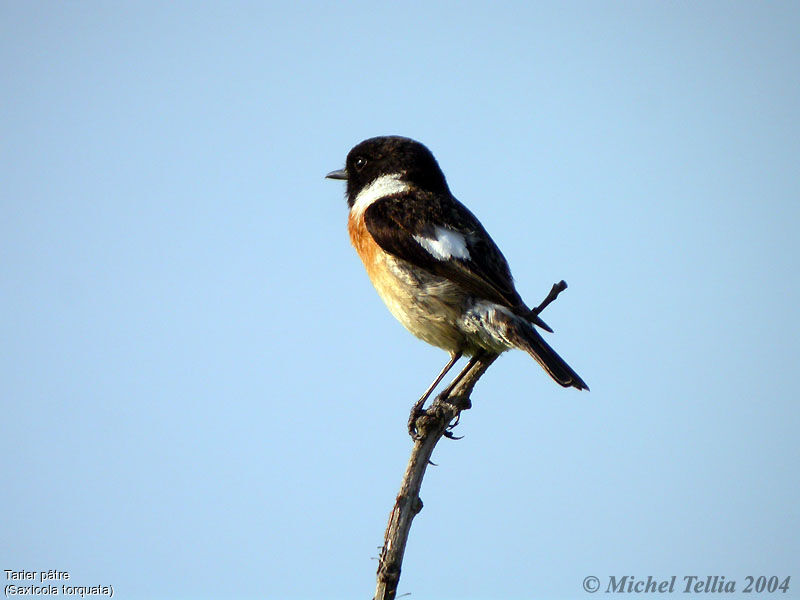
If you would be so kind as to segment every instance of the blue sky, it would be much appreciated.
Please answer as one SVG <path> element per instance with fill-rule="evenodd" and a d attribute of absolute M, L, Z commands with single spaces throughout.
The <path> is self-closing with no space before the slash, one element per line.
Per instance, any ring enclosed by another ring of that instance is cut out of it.
<path fill-rule="evenodd" d="M 2 2 L 0 11 L 0 343 L 1 569 L 68 570 L 77 585 L 112 584 L 119 598 L 368 598 L 373 590 L 378 547 L 411 445 L 404 427 L 409 408 L 447 359 L 445 353 L 415 340 L 382 307 L 346 237 L 343 184 L 323 179 L 358 141 L 379 134 L 403 134 L 423 141 L 437 156 L 455 195 L 475 212 L 507 256 L 522 296 L 534 304 L 562 277 L 571 286 L 544 315 L 557 332 L 548 339 L 592 387 L 589 394 L 559 388 L 521 351 L 502 356 L 482 379 L 458 429 L 464 440 L 440 443 L 421 493 L 425 506 L 413 525 L 400 588 L 416 599 L 584 598 L 583 577 L 722 575 L 743 585 L 746 575 L 792 575 L 789 597 L 800 597 L 800 508 L 797 373 L 800 356 L 800 181 L 796 170 L 800 153 L 800 8 L 793 2 L 621 3 L 294 3 Z"/>

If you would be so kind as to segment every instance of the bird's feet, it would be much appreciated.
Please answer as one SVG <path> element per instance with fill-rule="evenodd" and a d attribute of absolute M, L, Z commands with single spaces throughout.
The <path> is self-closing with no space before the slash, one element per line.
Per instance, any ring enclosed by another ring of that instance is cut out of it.
<path fill-rule="evenodd" d="M 455 436 L 452 432 L 455 427 L 459 424 L 462 411 L 470 409 L 472 405 L 470 397 L 457 396 L 448 398 L 447 397 L 446 401 L 457 408 L 458 412 L 455 417 L 447 426 L 443 433 L 444 437 L 454 440 L 458 440 L 463 438 L 463 436 Z"/>
<path fill-rule="evenodd" d="M 417 428 L 417 420 L 427 414 L 424 408 L 423 408 L 426 398 L 424 397 L 415 403 L 411 410 L 408 421 L 408 431 L 411 438 L 415 441 L 420 440 L 422 436 Z"/>
<path fill-rule="evenodd" d="M 436 402 L 432 405 L 433 411 L 423 409 L 426 398 L 421 399 L 415 403 L 411 410 L 408 421 L 408 428 L 409 434 L 414 441 L 420 441 L 424 436 L 425 423 L 435 422 L 436 420 L 445 418 L 445 412 L 437 402 L 445 402 L 454 406 L 458 411 L 456 415 L 446 427 L 443 435 L 450 439 L 461 439 L 461 436 L 456 436 L 451 432 L 459 424 L 461 411 L 471 408 L 471 401 L 469 397 L 455 396 L 457 397 L 448 397 L 449 392 L 446 390 L 437 397 Z M 421 422 L 423 432 L 418 427 L 418 420 L 424 417 L 428 417 Z"/>

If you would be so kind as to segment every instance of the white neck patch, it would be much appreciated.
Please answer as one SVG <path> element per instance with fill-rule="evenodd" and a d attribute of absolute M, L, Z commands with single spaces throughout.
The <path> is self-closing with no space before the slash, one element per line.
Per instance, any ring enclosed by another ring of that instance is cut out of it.
<path fill-rule="evenodd" d="M 388 196 L 406 192 L 410 190 L 409 184 L 401 180 L 401 174 L 393 174 L 380 176 L 358 193 L 351 209 L 354 217 L 360 217 L 369 206 L 376 201 Z"/>
<path fill-rule="evenodd" d="M 454 257 L 469 260 L 470 255 L 464 235 L 456 231 L 439 226 L 434 227 L 435 238 L 430 238 L 422 236 L 414 236 L 414 238 L 420 245 L 436 259 L 444 261 Z"/>

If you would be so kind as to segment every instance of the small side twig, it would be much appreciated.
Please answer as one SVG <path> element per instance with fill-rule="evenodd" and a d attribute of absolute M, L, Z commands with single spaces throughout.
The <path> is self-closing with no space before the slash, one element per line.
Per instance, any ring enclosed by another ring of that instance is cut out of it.
<path fill-rule="evenodd" d="M 553 285 L 550 291 L 541 304 L 531 311 L 532 314 L 537 316 L 551 303 L 557 298 L 560 293 L 567 289 L 567 284 L 564 279 Z"/>
<path fill-rule="evenodd" d="M 416 427 L 420 437 L 414 441 L 410 458 L 393 508 L 390 514 L 379 559 L 376 593 L 373 600 L 395 600 L 405 549 L 413 518 L 421 511 L 423 504 L 419 494 L 424 476 L 435 446 L 443 436 L 452 438 L 451 430 L 457 423 L 462 411 L 471 408 L 470 395 L 477 382 L 499 355 L 486 353 L 446 396 L 439 394 L 422 417 L 417 418 Z M 568 287 L 564 280 L 554 285 L 542 303 L 530 312 L 536 317 Z"/>

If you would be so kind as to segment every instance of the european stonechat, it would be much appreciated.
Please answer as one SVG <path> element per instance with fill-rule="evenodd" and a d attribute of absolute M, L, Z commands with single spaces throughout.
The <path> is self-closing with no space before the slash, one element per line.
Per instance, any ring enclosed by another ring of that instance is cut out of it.
<path fill-rule="evenodd" d="M 350 239 L 365 267 L 370 280 L 393 315 L 415 336 L 450 353 L 450 359 L 412 411 L 411 429 L 427 398 L 462 354 L 472 357 L 468 365 L 448 387 L 447 392 L 483 357 L 518 348 L 528 352 L 559 385 L 589 390 L 584 381 L 544 340 L 535 327 L 553 331 L 523 301 L 516 290 L 506 259 L 476 217 L 451 194 L 444 175 L 432 153 L 421 143 L 404 137 L 390 136 L 367 139 L 355 146 L 347 156 L 344 169 L 331 172 L 325 177 L 347 181 L 348 227 Z"/>

